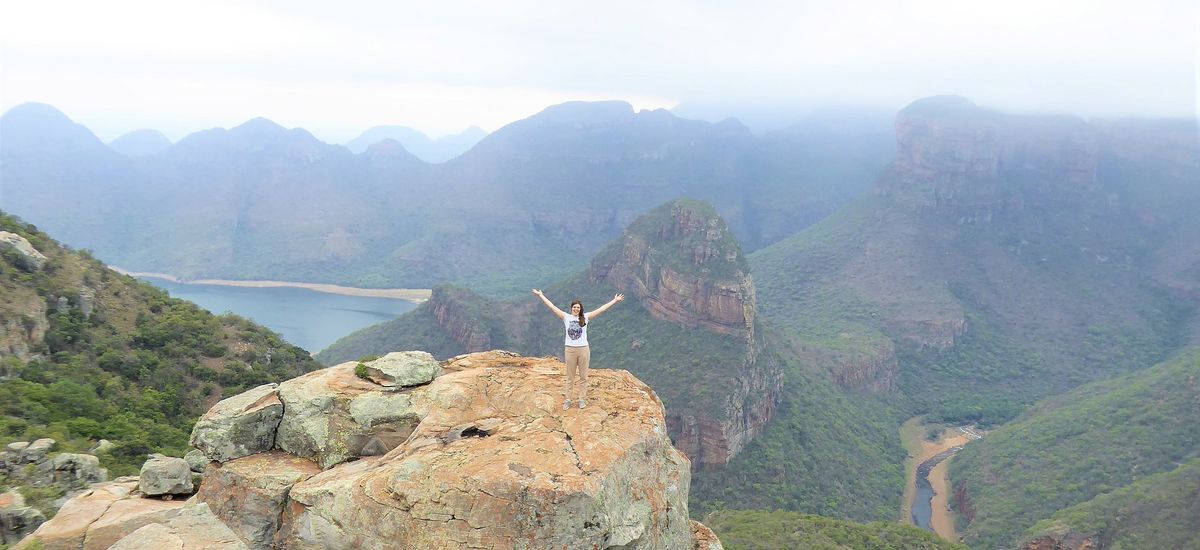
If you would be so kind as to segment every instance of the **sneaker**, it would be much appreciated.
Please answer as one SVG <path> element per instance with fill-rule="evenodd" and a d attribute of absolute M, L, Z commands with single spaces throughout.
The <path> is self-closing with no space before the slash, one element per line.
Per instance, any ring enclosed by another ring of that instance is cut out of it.
<path fill-rule="evenodd" d="M 581 410 L 582 409 L 586 408 L 587 405 L 586 400 L 582 398 L 578 400 L 578 406 Z"/>
<path fill-rule="evenodd" d="M 562 407 L 563 410 L 567 410 L 569 409 L 571 405 L 571 401 L 569 400 L 564 400 Z"/>

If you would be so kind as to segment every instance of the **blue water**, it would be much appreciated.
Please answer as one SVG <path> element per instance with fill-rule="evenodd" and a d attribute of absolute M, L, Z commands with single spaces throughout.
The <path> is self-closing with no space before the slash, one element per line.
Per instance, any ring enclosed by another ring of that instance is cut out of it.
<path fill-rule="evenodd" d="M 157 278 L 144 278 L 143 280 L 166 290 L 174 297 L 191 301 L 203 308 L 218 314 L 229 312 L 248 318 L 279 333 L 288 341 L 313 353 L 320 351 L 342 337 L 360 328 L 390 320 L 416 307 L 414 303 L 397 299 L 348 296 L 325 293 L 301 288 L 252 288 L 197 284 L 176 283 Z"/>
<path fill-rule="evenodd" d="M 912 518 L 915 525 L 926 530 L 932 531 L 931 520 L 933 491 L 930 483 L 928 480 L 928 471 L 923 476 L 919 470 L 916 482 L 916 494 L 913 501 L 912 508 Z"/>

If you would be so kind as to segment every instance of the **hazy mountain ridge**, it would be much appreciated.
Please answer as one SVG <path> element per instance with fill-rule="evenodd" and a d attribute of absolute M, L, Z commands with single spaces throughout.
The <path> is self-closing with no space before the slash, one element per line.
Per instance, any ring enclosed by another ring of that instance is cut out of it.
<path fill-rule="evenodd" d="M 357 156 L 342 148 L 321 143 L 302 130 L 285 130 L 266 120 L 255 120 L 233 129 L 199 132 L 150 157 L 131 159 L 108 151 L 113 160 L 100 164 L 62 151 L 35 159 L 24 156 L 19 134 L 4 129 L 4 207 L 63 235 L 73 245 L 88 247 L 112 263 L 139 270 L 168 272 L 186 277 L 265 278 L 338 282 L 361 286 L 423 286 L 452 281 L 488 281 L 492 287 L 521 288 L 515 281 L 540 272 L 565 274 L 582 264 L 646 208 L 678 196 L 698 196 L 719 205 L 734 231 L 751 248 L 764 239 L 777 239 L 820 217 L 870 183 L 874 169 L 862 172 L 863 154 L 796 158 L 803 166 L 789 168 L 789 142 L 800 148 L 821 140 L 782 135 L 759 140 L 734 121 L 718 125 L 680 119 L 665 111 L 635 113 L 625 102 L 566 104 L 500 129 L 454 160 L 431 166 L 384 144 Z M 6 128 L 14 121 L 51 108 L 11 110 L 0 122 Z M 81 174 L 72 178 L 48 177 L 50 166 L 71 165 Z M 866 165 L 882 165 L 887 156 L 868 148 Z M 760 195 L 766 189 L 789 189 L 774 201 L 762 201 Z M 772 163 L 759 168 L 761 146 L 772 146 Z M 882 126 L 875 139 L 885 150 L 889 141 Z M 780 215 L 794 204 L 795 216 Z M 81 231 L 80 219 L 91 220 Z"/>
<path fill-rule="evenodd" d="M 129 157 L 138 157 L 147 156 L 158 153 L 170 147 L 171 143 L 167 137 L 157 130 L 149 129 L 141 129 L 124 134 L 109 142 L 108 146 L 115 151 Z"/>
<path fill-rule="evenodd" d="M 1180 324 L 1190 318 L 1195 303 L 1177 299 L 1151 275 L 1155 257 L 1180 258 L 1160 251 L 1171 235 L 1183 242 L 1192 226 L 1181 216 L 1166 216 L 1148 221 L 1126 205 L 1108 158 L 1114 155 L 1097 129 L 1077 119 L 1007 115 L 981 109 L 960 98 L 930 98 L 903 110 L 897 118 L 899 153 L 874 192 L 801 233 L 748 256 L 758 279 L 763 317 L 796 337 L 799 353 L 836 375 L 848 363 L 898 355 L 899 388 L 923 410 L 953 420 L 1002 421 L 1033 400 L 1087 380 L 1145 367 L 1184 342 Z M 1151 180 L 1144 183 L 1174 190 L 1171 199 L 1199 206 L 1193 184 Z M 1158 169 L 1196 176 L 1192 164 L 1168 164 Z M 895 370 L 882 367 L 875 376 L 890 377 Z"/>
<path fill-rule="evenodd" d="M 472 126 L 457 134 L 443 136 L 434 140 L 417 130 L 402 126 L 378 126 L 369 129 L 344 145 L 356 154 L 361 154 L 373 146 L 386 140 L 390 140 L 399 144 L 410 153 L 424 162 L 434 164 L 442 163 L 456 157 L 469 150 L 477 143 L 486 136 L 487 132 L 476 126 Z"/>

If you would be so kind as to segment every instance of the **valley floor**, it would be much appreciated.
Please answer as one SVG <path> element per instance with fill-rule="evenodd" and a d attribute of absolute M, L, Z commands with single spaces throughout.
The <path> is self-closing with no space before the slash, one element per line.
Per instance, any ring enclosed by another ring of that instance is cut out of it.
<path fill-rule="evenodd" d="M 912 506 L 916 493 L 916 472 L 919 465 L 929 459 L 951 448 L 964 445 L 971 439 L 967 434 L 954 427 L 945 428 L 935 441 L 927 441 L 924 437 L 926 427 L 921 424 L 921 417 L 914 417 L 906 421 L 900 428 L 901 439 L 909 454 L 905 462 L 906 474 L 906 485 L 901 508 L 901 522 L 912 524 Z M 929 481 L 935 494 L 931 503 L 932 513 L 930 523 L 935 533 L 947 540 L 957 542 L 959 537 L 955 529 L 953 515 L 948 508 L 949 486 L 947 474 L 947 465 L 952 458 L 943 461 L 933 468 L 929 475 Z"/>
<path fill-rule="evenodd" d="M 348 287 L 330 284 L 264 280 L 182 279 L 176 276 L 168 274 L 148 272 L 133 272 L 114 266 L 108 266 L 110 269 L 129 276 L 155 278 L 183 284 L 196 284 L 256 288 L 266 288 L 283 287 L 300 288 L 332 294 L 350 296 L 399 299 L 417 303 L 421 303 L 429 299 L 432 289 L 381 289 Z"/>

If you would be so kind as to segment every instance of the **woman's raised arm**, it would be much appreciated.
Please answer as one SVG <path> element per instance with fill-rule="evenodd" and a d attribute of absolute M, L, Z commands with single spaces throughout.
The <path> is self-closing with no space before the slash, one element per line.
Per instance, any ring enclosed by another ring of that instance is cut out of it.
<path fill-rule="evenodd" d="M 586 316 L 589 320 L 597 316 L 606 311 L 614 305 L 624 299 L 624 294 L 617 293 L 612 300 L 596 309 L 586 314 Z"/>
<path fill-rule="evenodd" d="M 548 308 L 553 312 L 561 319 L 565 317 L 567 313 L 555 306 L 551 301 L 547 299 L 542 291 L 538 289 L 532 289 L 532 293 L 540 298 L 547 308 Z"/>

